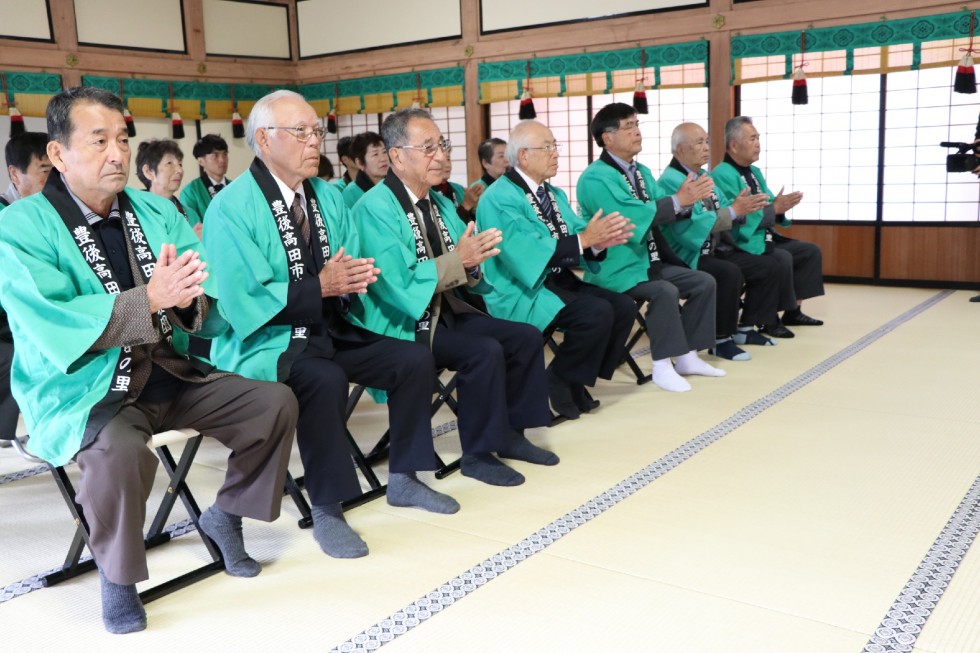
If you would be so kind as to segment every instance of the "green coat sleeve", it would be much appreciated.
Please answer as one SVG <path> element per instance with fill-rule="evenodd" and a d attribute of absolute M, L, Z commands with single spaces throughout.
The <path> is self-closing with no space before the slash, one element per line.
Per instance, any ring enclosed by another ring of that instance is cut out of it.
<path fill-rule="evenodd" d="M 695 268 L 700 255 L 701 246 L 710 234 L 717 220 L 717 215 L 715 211 L 707 210 L 700 201 L 693 206 L 691 219 L 679 221 L 662 226 L 661 230 L 669 245 L 680 258 L 691 268 Z M 667 167 L 659 178 L 659 182 L 666 192 L 675 194 L 687 178 L 685 174 L 675 168 Z"/>

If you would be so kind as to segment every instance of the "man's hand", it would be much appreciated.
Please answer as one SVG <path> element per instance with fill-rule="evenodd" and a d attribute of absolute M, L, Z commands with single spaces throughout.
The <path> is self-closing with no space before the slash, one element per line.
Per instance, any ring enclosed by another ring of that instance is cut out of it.
<path fill-rule="evenodd" d="M 374 267 L 374 258 L 363 258 L 355 259 L 351 256 L 344 253 L 344 248 L 340 247 L 334 255 L 325 263 L 318 276 L 321 289 L 321 297 L 333 297 L 348 294 L 363 294 L 367 292 L 367 286 L 376 281 L 381 269 Z"/>
<path fill-rule="evenodd" d="M 687 179 L 682 183 L 676 194 L 677 199 L 680 204 L 685 207 L 690 206 L 710 195 L 713 189 L 714 183 L 712 178 L 707 175 L 703 175 L 696 177 L 693 173 L 688 175 Z"/>
<path fill-rule="evenodd" d="M 195 298 L 204 294 L 202 283 L 210 276 L 204 270 L 206 263 L 200 260 L 199 253 L 189 249 L 177 257 L 175 244 L 163 244 L 154 271 L 147 284 L 146 289 L 151 311 L 155 313 L 162 309 L 177 308 L 188 308 Z"/>
<path fill-rule="evenodd" d="M 745 216 L 763 209 L 769 204 L 768 197 L 763 194 L 750 194 L 749 188 L 743 188 L 731 205 L 737 216 Z"/>
<path fill-rule="evenodd" d="M 784 194 L 784 188 L 781 188 L 779 192 L 773 201 L 773 204 L 776 214 L 781 214 L 785 213 L 799 204 L 803 196 L 802 192 L 798 191 L 792 192 L 788 194 Z"/>
<path fill-rule="evenodd" d="M 480 197 L 484 191 L 486 187 L 481 184 L 474 184 L 466 189 L 462 203 L 462 207 L 467 211 L 471 211 L 476 207 Z"/>
<path fill-rule="evenodd" d="M 578 235 L 583 251 L 590 248 L 600 251 L 612 246 L 626 243 L 633 234 L 634 224 L 618 212 L 611 213 L 603 218 L 603 212 L 600 208 L 591 218 L 585 230 Z"/>
<path fill-rule="evenodd" d="M 495 246 L 502 242 L 502 232 L 495 228 L 488 229 L 474 235 L 476 223 L 469 223 L 458 241 L 455 251 L 459 256 L 465 269 L 469 270 L 480 265 L 487 259 L 500 253 L 500 250 Z"/>

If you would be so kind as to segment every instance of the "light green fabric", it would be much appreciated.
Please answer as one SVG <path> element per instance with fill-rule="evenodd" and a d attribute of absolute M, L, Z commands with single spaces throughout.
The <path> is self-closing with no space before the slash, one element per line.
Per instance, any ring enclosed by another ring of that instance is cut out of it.
<path fill-rule="evenodd" d="M 188 212 L 188 218 L 192 226 L 197 223 L 193 221 L 192 216 L 196 216 L 198 223 L 205 214 L 212 199 L 202 179 L 199 177 L 189 183 L 180 193 L 180 200 L 182 204 Z"/>
<path fill-rule="evenodd" d="M 289 274 L 285 250 L 267 200 L 251 172 L 247 171 L 219 193 L 212 202 L 206 215 L 205 244 L 214 254 L 210 260 L 211 271 L 217 279 L 222 300 L 218 305 L 232 329 L 212 343 L 211 357 L 217 367 L 259 380 L 277 381 L 277 361 L 289 344 L 292 327 L 288 325 L 267 325 L 269 321 L 285 307 L 289 283 Z M 332 185 L 314 177 L 311 181 L 326 226 L 332 255 L 343 245 L 345 252 L 357 256 L 357 232 L 352 228 L 339 191 Z"/>
<path fill-rule="evenodd" d="M 366 294 L 361 296 L 364 307 L 364 319 L 358 322 L 361 326 L 377 333 L 404 340 L 415 341 L 416 321 L 422 316 L 433 298 L 438 282 L 437 266 L 433 258 L 419 263 L 415 248 L 415 237 L 400 203 L 385 183 L 381 182 L 365 194 L 352 210 L 353 222 L 360 235 L 362 256 L 375 258 L 375 264 L 381 271 L 376 282 L 370 285 Z M 467 227 L 458 218 L 451 202 L 439 193 L 430 193 L 429 197 L 435 200 L 445 224 L 455 243 Z M 483 294 L 490 289 L 484 279 L 478 285 L 469 287 L 468 291 Z"/>
<path fill-rule="evenodd" d="M 761 226 L 764 215 L 764 210 L 760 210 L 745 216 L 745 224 L 733 226 L 732 232 L 736 245 L 747 252 L 762 255 L 765 251 L 765 228 Z M 748 186 L 743 177 L 735 167 L 726 162 L 721 162 L 711 173 L 715 186 L 716 191 L 724 204 L 731 204 L 742 190 Z M 767 195 L 771 202 L 775 197 L 767 185 L 763 175 L 757 167 L 749 166 L 760 185 L 760 190 Z"/>
<path fill-rule="evenodd" d="M 584 170 L 577 184 L 577 197 L 582 214 L 591 218 L 600 208 L 605 215 L 617 211 L 635 224 L 633 234 L 627 243 L 609 248 L 605 259 L 597 272 L 586 272 L 584 280 L 617 292 L 624 292 L 647 280 L 650 261 L 648 246 L 648 236 L 657 211 L 657 201 L 668 195 L 659 185 L 649 168 L 637 162 L 637 171 L 643 176 L 650 201 L 644 202 L 633 196 L 626 178 L 616 169 L 602 161 L 597 159 Z"/>
<path fill-rule="evenodd" d="M 21 200 L 4 211 L 0 229 L 0 294 L 17 344 L 11 374 L 11 388 L 31 434 L 31 451 L 54 465 L 65 464 L 79 451 L 90 410 L 107 394 L 120 354 L 120 348 L 87 352 L 107 327 L 116 297 L 106 293 L 101 283 L 84 259 L 62 219 L 42 193 Z M 170 201 L 149 193 L 125 189 L 149 243 L 157 255 L 163 242 L 177 245 L 178 254 L 191 248 L 204 256 L 202 244 Z M 174 347 L 186 354 L 187 335 L 174 325 Z M 216 296 L 216 289 L 212 278 L 204 282 L 207 295 Z"/>
<path fill-rule="evenodd" d="M 343 188 L 342 195 L 346 208 L 352 209 L 365 193 L 365 192 L 356 182 L 352 181 Z"/>
<path fill-rule="evenodd" d="M 701 253 L 701 247 L 709 236 L 717 218 L 717 212 L 706 209 L 702 202 L 698 201 L 692 208 L 692 214 L 691 219 L 674 222 L 660 227 L 661 232 L 674 253 L 691 268 L 695 269 Z M 686 173 L 667 165 L 658 181 L 663 190 L 669 194 L 675 194 L 687 178 Z M 726 207 L 730 202 L 723 201 L 721 206 Z"/>
<path fill-rule="evenodd" d="M 524 191 L 507 177 L 501 176 L 482 195 L 477 208 L 477 229 L 481 231 L 491 228 L 500 229 L 503 235 L 500 254 L 485 261 L 482 267 L 485 275 L 495 289 L 484 298 L 490 313 L 496 317 L 529 323 L 543 331 L 565 305 L 563 301 L 543 285 L 549 270 L 548 263 L 556 251 L 557 242 L 537 216 L 532 205 Z M 551 186 L 562 217 L 567 224 L 570 235 L 583 231 L 587 224 L 572 209 L 563 190 Z M 588 269 L 598 269 L 598 264 L 581 259 L 580 264 Z"/>

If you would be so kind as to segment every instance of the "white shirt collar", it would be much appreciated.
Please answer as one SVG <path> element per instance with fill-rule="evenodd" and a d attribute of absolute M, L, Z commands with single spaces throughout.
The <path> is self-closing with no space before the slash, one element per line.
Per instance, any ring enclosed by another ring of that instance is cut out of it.
<path fill-rule="evenodd" d="M 546 180 L 540 184 L 537 183 L 519 167 L 514 168 L 523 179 L 528 186 L 532 192 L 536 193 L 538 188 L 544 184 L 548 180 Z"/>
<path fill-rule="evenodd" d="M 307 210 L 307 203 L 302 182 L 300 182 L 295 190 L 290 188 L 280 179 L 270 171 L 271 175 L 279 188 L 287 207 L 291 206 L 294 200 L 294 196 L 298 194 L 300 198 L 301 205 L 306 212 Z"/>
<path fill-rule="evenodd" d="M 211 181 L 213 185 L 218 185 L 227 183 L 226 182 L 226 177 L 224 177 L 220 180 L 216 180 L 213 178 L 211 178 L 209 174 L 205 173 L 210 181 Z"/>

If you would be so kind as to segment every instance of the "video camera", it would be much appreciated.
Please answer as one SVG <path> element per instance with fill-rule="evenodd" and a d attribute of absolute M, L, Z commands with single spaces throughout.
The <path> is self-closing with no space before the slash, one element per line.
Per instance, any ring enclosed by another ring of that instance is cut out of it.
<path fill-rule="evenodd" d="M 952 148 L 957 148 L 958 152 L 947 155 L 946 164 L 947 173 L 960 172 L 971 172 L 980 166 L 980 156 L 977 156 L 980 151 L 980 143 L 945 142 L 941 142 L 939 147 Z M 980 139 L 980 123 L 979 121 L 974 139 Z"/>
<path fill-rule="evenodd" d="M 942 142 L 939 146 L 949 148 L 958 148 L 958 152 L 954 153 L 948 154 L 946 160 L 946 168 L 948 173 L 959 172 L 971 172 L 978 167 L 980 167 L 980 157 L 977 156 L 977 152 L 980 147 L 980 142 L 975 146 L 971 143 L 949 142 Z"/>

